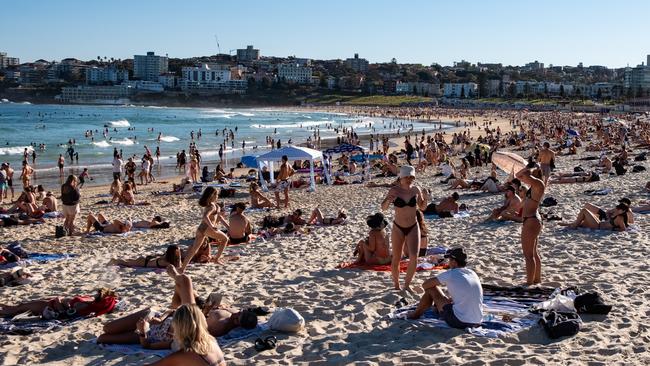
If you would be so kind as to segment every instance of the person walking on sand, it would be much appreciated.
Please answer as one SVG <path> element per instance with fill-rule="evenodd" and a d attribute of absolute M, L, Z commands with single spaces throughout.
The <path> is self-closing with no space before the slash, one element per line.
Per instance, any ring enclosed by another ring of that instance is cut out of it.
<path fill-rule="evenodd" d="M 282 159 L 282 163 L 280 167 L 280 171 L 278 177 L 278 181 L 275 187 L 276 207 L 280 208 L 283 203 L 285 208 L 289 208 L 289 187 L 291 186 L 291 182 L 289 179 L 295 172 L 293 168 L 288 164 L 288 156 L 283 154 Z M 280 193 L 284 193 L 284 198 L 283 201 L 280 197 Z"/>
<path fill-rule="evenodd" d="M 64 169 L 65 159 L 62 154 L 60 154 L 58 160 L 57 164 L 59 169 L 60 177 L 63 177 L 64 173 Z"/>
<path fill-rule="evenodd" d="M 541 170 L 542 171 L 544 184 L 547 185 L 555 159 L 556 155 L 554 151 L 550 149 L 550 145 L 548 142 L 544 142 L 543 147 L 539 152 L 539 159 Z"/>
<path fill-rule="evenodd" d="M 448 259 L 450 269 L 424 282 L 422 286 L 424 292 L 416 309 L 408 314 L 408 319 L 419 319 L 430 307 L 434 306 L 440 317 L 451 327 L 461 329 L 476 327 L 482 323 L 483 313 L 483 292 L 481 283 L 479 278 L 473 270 L 466 268 L 467 255 L 462 248 L 455 248 L 447 251 L 444 257 Z M 448 296 L 442 291 L 441 286 L 447 286 Z"/>

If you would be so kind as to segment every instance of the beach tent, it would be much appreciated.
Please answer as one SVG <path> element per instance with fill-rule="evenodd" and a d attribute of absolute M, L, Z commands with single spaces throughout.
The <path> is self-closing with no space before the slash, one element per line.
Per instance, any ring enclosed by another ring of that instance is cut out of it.
<path fill-rule="evenodd" d="M 282 156 L 286 155 L 289 160 L 310 160 L 310 190 L 315 191 L 314 160 L 323 159 L 322 154 L 320 151 L 304 147 L 288 145 L 280 149 L 271 151 L 265 154 L 263 154 L 257 157 L 257 162 L 259 169 L 260 178 L 262 185 L 264 191 L 268 190 L 265 180 L 262 177 L 262 167 L 265 165 L 269 167 L 271 183 L 275 183 L 273 162 L 282 160 Z"/>

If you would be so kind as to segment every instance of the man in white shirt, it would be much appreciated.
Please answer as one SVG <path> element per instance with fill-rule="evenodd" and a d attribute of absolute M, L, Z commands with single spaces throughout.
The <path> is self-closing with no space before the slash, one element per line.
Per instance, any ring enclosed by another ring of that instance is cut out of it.
<path fill-rule="evenodd" d="M 428 309 L 433 305 L 439 313 L 441 319 L 445 320 L 450 327 L 462 329 L 479 326 L 482 321 L 483 293 L 480 280 L 473 270 L 465 268 L 467 256 L 462 248 L 455 248 L 447 251 L 444 257 L 449 259 L 449 270 L 424 282 L 422 286 L 425 291 L 416 310 L 408 314 L 409 319 L 418 319 Z M 448 296 L 441 290 L 440 286 L 447 286 Z"/>
<path fill-rule="evenodd" d="M 123 164 L 124 164 L 122 159 L 121 159 L 119 155 L 116 155 L 112 163 L 113 175 L 114 180 L 120 180 L 121 178 L 121 173 Z"/>

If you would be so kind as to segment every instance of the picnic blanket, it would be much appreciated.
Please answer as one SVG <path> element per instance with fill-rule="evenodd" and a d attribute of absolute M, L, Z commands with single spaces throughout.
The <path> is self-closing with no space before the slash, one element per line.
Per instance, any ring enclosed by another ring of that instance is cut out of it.
<path fill-rule="evenodd" d="M 476 336 L 495 338 L 518 332 L 531 327 L 538 323 L 540 316 L 532 313 L 529 310 L 532 306 L 546 300 L 555 290 L 551 288 L 539 288 L 505 287 L 489 285 L 483 285 L 483 321 L 479 327 L 465 329 L 465 331 Z M 444 320 L 440 319 L 438 313 L 431 308 L 427 310 L 420 319 L 412 320 L 407 319 L 407 314 L 416 308 L 417 304 L 402 307 L 388 314 L 387 318 L 405 320 L 440 328 L 451 328 Z M 503 318 L 506 316 L 511 319 Z"/>
<path fill-rule="evenodd" d="M 243 328 L 238 328 L 231 331 L 226 335 L 217 338 L 217 342 L 220 348 L 226 348 L 235 343 L 253 336 L 259 336 L 261 333 L 270 330 L 266 321 L 258 324 L 256 328 L 248 330 Z M 168 355 L 173 351 L 169 350 L 156 350 L 144 349 L 140 344 L 98 344 L 102 349 L 114 352 L 118 352 L 127 355 L 154 355 L 162 358 Z M 96 344 L 96 339 L 94 341 Z"/>

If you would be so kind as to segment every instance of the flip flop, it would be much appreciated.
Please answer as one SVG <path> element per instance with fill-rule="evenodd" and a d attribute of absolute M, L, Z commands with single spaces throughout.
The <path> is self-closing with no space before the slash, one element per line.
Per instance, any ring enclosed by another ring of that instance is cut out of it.
<path fill-rule="evenodd" d="M 269 336 L 264 339 L 260 338 L 257 338 L 255 342 L 255 349 L 259 352 L 265 351 L 266 350 L 270 350 L 275 348 L 277 344 L 277 338 L 274 336 Z"/>

